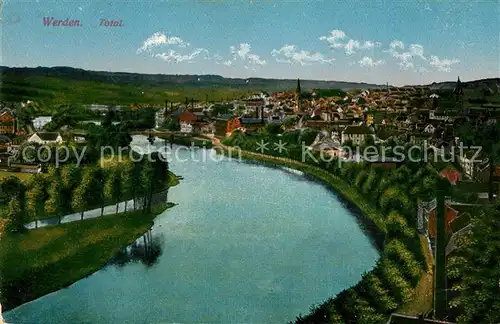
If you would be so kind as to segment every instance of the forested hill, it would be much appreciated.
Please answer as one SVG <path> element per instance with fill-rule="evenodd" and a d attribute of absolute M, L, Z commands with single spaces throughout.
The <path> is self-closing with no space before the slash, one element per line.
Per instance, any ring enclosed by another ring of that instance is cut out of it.
<path fill-rule="evenodd" d="M 275 79 L 253 78 L 246 79 L 238 78 L 227 78 L 217 75 L 183 75 L 149 74 L 97 71 L 91 71 L 69 67 L 47 67 L 25 68 L 13 68 L 2 66 L 0 68 L 3 77 L 15 76 L 36 77 L 46 77 L 69 78 L 73 80 L 88 81 L 94 81 L 118 84 L 130 84 L 139 83 L 143 85 L 168 87 L 171 86 L 211 86 L 228 88 L 249 89 L 260 89 L 266 91 L 278 91 L 295 89 L 297 83 L 297 79 Z M 381 87 L 381 85 L 353 82 L 333 81 L 301 80 L 301 88 L 307 90 L 318 88 L 333 88 L 346 90 L 355 88 L 364 89 Z"/>

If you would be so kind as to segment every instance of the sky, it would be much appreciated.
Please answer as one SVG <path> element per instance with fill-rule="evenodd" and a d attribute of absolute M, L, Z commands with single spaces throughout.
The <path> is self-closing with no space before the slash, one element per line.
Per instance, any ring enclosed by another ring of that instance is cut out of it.
<path fill-rule="evenodd" d="M 334 80 L 398 85 L 417 84 L 456 80 L 458 76 L 465 81 L 483 78 L 500 77 L 500 0 L 324 0 L 259 0 L 214 0 L 210 1 L 180 0 L 141 1 L 137 0 L 45 1 L 3 0 L 1 32 L 1 65 L 22 67 L 51 66 L 65 66 L 102 71 L 173 74 L 217 74 L 223 77 Z M 47 26 L 43 24 L 49 20 L 79 20 L 79 26 Z M 121 26 L 105 26 L 103 20 L 121 21 Z"/>

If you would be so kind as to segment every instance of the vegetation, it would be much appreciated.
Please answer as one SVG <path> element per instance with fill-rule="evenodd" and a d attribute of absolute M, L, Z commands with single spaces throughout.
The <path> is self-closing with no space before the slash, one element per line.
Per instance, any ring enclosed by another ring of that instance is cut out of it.
<path fill-rule="evenodd" d="M 457 323 L 500 323 L 500 301 L 498 297 L 500 272 L 500 255 L 499 251 L 500 247 L 500 200 L 493 205 L 487 208 L 473 220 L 473 227 L 470 233 L 462 238 L 458 248 L 449 259 L 448 270 L 450 280 L 455 283 L 451 288 L 457 293 L 457 297 L 451 302 L 451 306 L 458 311 Z"/>
<path fill-rule="evenodd" d="M 135 103 L 163 105 L 167 96 L 171 101 L 182 102 L 187 95 L 193 95 L 193 99 L 204 100 L 208 97 L 212 101 L 219 101 L 241 97 L 258 90 L 250 88 L 244 89 L 236 87 L 213 87 L 209 85 L 204 85 L 195 84 L 191 85 L 173 84 L 167 84 L 147 85 L 143 83 L 116 84 L 110 80 L 106 82 L 79 80 L 73 78 L 38 76 L 29 76 L 9 75 L 3 79 L 0 95 L 0 100 L 7 101 L 32 100 L 41 102 L 47 113 L 52 113 L 57 110 L 50 111 L 49 106 L 64 104 L 68 102 L 85 104 L 130 105 Z"/>
<path fill-rule="evenodd" d="M 0 201 L 9 208 L 3 208 L 3 213 L 0 217 L 8 220 L 8 229 L 12 232 L 24 230 L 19 224 L 50 217 L 60 217 L 71 213 L 80 212 L 82 219 L 85 210 L 116 204 L 116 202 L 145 196 L 144 212 L 151 208 L 150 203 L 153 193 L 164 190 L 172 180 L 168 168 L 168 163 L 155 152 L 151 154 L 151 162 L 143 160 L 148 160 L 147 155 L 139 162 L 132 162 L 131 160 L 102 169 L 98 166 L 91 165 L 80 167 L 71 164 L 51 169 L 48 174 L 35 174 L 28 182 L 21 182 L 17 177 L 10 177 L 0 180 Z M 145 174 L 138 178 L 137 173 L 146 172 L 145 167 L 149 175 L 155 174 L 149 177 Z M 138 190 L 138 188 L 147 188 L 147 190 Z"/>
<path fill-rule="evenodd" d="M 152 207 L 150 213 L 146 214 L 140 211 L 134 211 L 48 227 L 35 229 L 21 235 L 7 235 L 0 240 L 0 302 L 4 310 L 9 309 L 64 287 L 96 271 L 103 266 L 124 247 L 128 246 L 149 229 L 152 225 L 152 220 L 165 209 L 165 205 Z"/>

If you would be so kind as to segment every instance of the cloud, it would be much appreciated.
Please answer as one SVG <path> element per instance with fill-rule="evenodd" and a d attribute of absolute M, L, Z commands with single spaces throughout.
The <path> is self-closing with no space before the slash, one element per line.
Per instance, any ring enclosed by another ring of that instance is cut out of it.
<path fill-rule="evenodd" d="M 403 42 L 398 40 L 393 40 L 390 44 L 390 48 L 396 50 L 394 49 L 401 48 L 399 49 L 404 49 L 404 47 L 405 47 Z"/>
<path fill-rule="evenodd" d="M 231 60 L 227 60 L 222 63 L 227 66 L 231 66 L 233 62 Z"/>
<path fill-rule="evenodd" d="M 273 49 L 271 53 L 272 56 L 276 57 L 277 62 L 282 63 L 297 63 L 303 66 L 306 65 L 310 65 L 316 63 L 324 64 L 325 63 L 331 63 L 335 60 L 332 58 L 328 59 L 322 54 L 318 52 L 313 52 L 302 50 L 297 49 L 296 45 L 287 45 L 282 46 L 279 50 Z"/>
<path fill-rule="evenodd" d="M 234 46 L 230 46 L 230 49 L 233 59 L 232 61 L 240 60 L 245 61 L 250 64 L 257 65 L 263 65 L 267 64 L 267 61 L 263 59 L 258 55 L 254 53 L 251 53 L 251 48 L 250 44 L 246 43 L 241 43 L 238 47 Z"/>
<path fill-rule="evenodd" d="M 424 56 L 424 47 L 419 44 L 410 44 L 407 51 L 400 52 L 399 50 L 405 50 L 405 45 L 402 41 L 398 40 L 393 40 L 390 44 L 388 52 L 392 54 L 390 55 L 399 61 L 398 64 L 402 70 L 413 69 L 415 66 L 413 60 L 418 57 L 424 61 L 428 59 Z"/>
<path fill-rule="evenodd" d="M 359 50 L 372 49 L 372 48 L 381 46 L 381 42 L 369 41 L 361 41 L 349 38 L 347 42 L 342 41 L 348 38 L 346 34 L 341 30 L 332 30 L 328 36 L 321 36 L 319 39 L 327 42 L 330 48 L 334 49 L 337 48 L 344 48 L 346 55 L 351 55 L 355 53 Z"/>
<path fill-rule="evenodd" d="M 358 62 L 360 66 L 365 67 L 374 67 L 386 63 L 382 60 L 376 60 L 378 61 L 373 60 L 373 58 L 366 56 L 359 61 Z"/>
<path fill-rule="evenodd" d="M 423 53 L 424 53 L 424 49 L 422 45 L 418 44 L 411 44 L 409 47 L 410 52 L 414 57 L 417 56 L 423 59 L 424 60 L 426 60 L 426 58 Z"/>
<path fill-rule="evenodd" d="M 345 39 L 346 38 L 346 34 L 341 30 L 332 30 L 328 36 L 321 36 L 319 39 L 327 42 L 331 48 L 339 48 L 344 47 L 344 44 L 343 44 L 337 41 Z"/>
<path fill-rule="evenodd" d="M 202 48 L 198 48 L 188 54 L 183 54 L 179 53 L 172 49 L 167 52 L 156 54 L 153 56 L 159 58 L 163 60 L 168 63 L 178 63 L 185 62 L 192 63 L 194 59 L 201 55 L 201 54 L 205 54 L 208 55 L 208 51 L 207 50 Z"/>
<path fill-rule="evenodd" d="M 438 71 L 443 72 L 450 72 L 451 70 L 452 65 L 461 62 L 457 59 L 439 59 L 439 57 L 435 56 L 431 56 L 430 59 L 430 65 L 436 67 Z"/>
<path fill-rule="evenodd" d="M 168 36 L 163 33 L 157 32 L 145 40 L 142 45 L 137 51 L 138 54 L 146 51 L 150 51 L 154 48 L 163 45 L 176 45 L 180 47 L 186 47 L 191 45 L 179 37 L 175 36 Z"/>

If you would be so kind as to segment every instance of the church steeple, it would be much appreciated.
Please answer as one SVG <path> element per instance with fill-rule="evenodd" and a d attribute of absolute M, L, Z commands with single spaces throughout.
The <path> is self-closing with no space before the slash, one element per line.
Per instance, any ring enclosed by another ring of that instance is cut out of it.
<path fill-rule="evenodd" d="M 297 79 L 297 85 L 295 93 L 296 107 L 296 113 L 302 111 L 302 97 L 301 92 L 300 79 Z"/>
<path fill-rule="evenodd" d="M 459 77 L 458 77 L 456 85 L 453 91 L 453 93 L 455 97 L 455 102 L 456 108 L 457 110 L 462 112 L 463 115 L 467 117 L 468 116 L 468 112 L 467 101 L 465 100 L 465 96 L 462 83 Z"/>
<path fill-rule="evenodd" d="M 455 96 L 462 96 L 464 93 L 461 81 L 459 77 L 458 78 L 455 88 L 453 92 L 454 92 Z"/>

